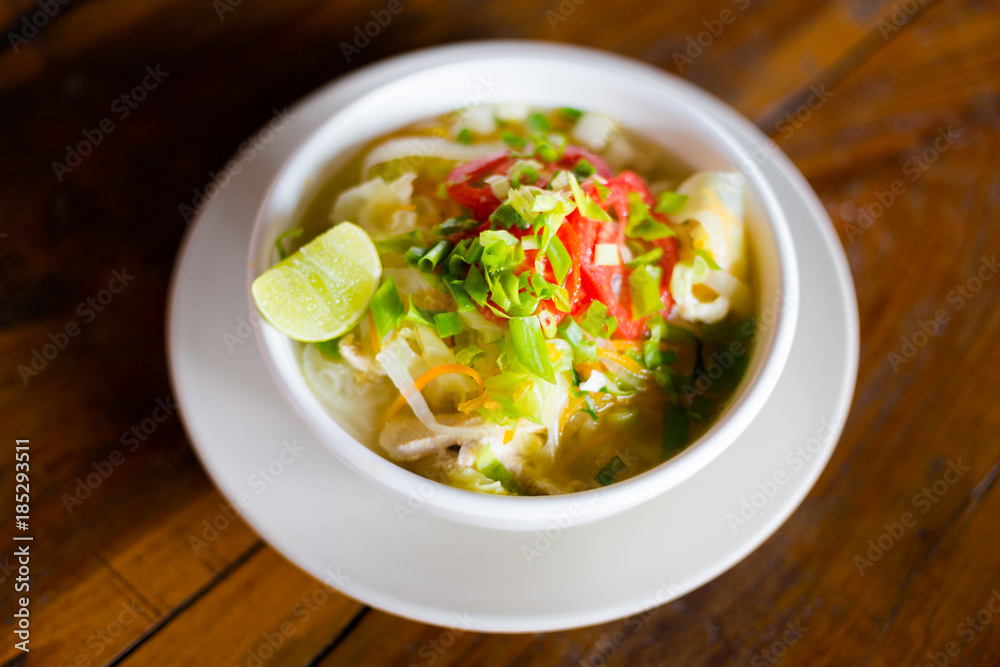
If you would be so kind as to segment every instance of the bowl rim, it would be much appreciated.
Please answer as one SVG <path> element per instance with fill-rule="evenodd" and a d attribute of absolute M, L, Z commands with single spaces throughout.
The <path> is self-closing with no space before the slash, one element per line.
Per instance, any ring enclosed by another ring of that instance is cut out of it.
<path fill-rule="evenodd" d="M 412 473 L 350 436 L 325 409 L 307 385 L 297 365 L 292 369 L 280 367 L 271 348 L 277 344 L 296 344 L 262 319 L 257 340 L 266 368 L 287 403 L 320 443 L 356 472 L 390 491 L 399 500 L 412 501 L 416 495 L 420 508 L 445 517 L 477 525 L 520 530 L 542 527 L 565 516 L 579 522 L 600 518 L 641 503 L 685 481 L 728 447 L 749 424 L 772 392 L 788 358 L 798 316 L 799 276 L 788 222 L 773 190 L 763 177 L 758 166 L 727 129 L 701 107 L 698 101 L 681 96 L 675 101 L 712 137 L 711 143 L 731 159 L 732 167 L 742 173 L 764 210 L 763 225 L 770 230 L 778 261 L 777 288 L 782 300 L 769 350 L 755 351 L 754 356 L 766 352 L 754 378 L 744 379 L 737 391 L 737 403 L 728 406 L 709 430 L 676 456 L 632 478 L 604 487 L 554 496 L 496 496 L 456 488 Z M 315 96 L 335 87 L 347 87 L 378 76 L 378 71 L 411 59 L 415 66 L 395 79 L 380 82 L 324 120 L 294 148 L 269 183 L 255 217 L 249 249 L 246 290 L 251 314 L 258 311 L 248 288 L 261 269 L 256 260 L 260 252 L 261 236 L 268 227 L 274 195 L 291 170 L 324 131 L 355 105 L 410 77 L 457 66 L 457 61 L 431 63 L 427 68 L 420 61 L 447 51 L 461 51 L 468 55 L 461 61 L 553 61 L 586 68 L 599 66 L 676 93 L 694 85 L 640 62 L 588 48 L 521 41 L 495 41 L 434 47 L 406 53 L 359 69 L 323 87 Z M 335 151 L 322 158 L 327 163 L 335 157 Z M 300 382 L 289 382 L 291 372 Z M 441 113 L 453 110 L 442 106 Z"/>

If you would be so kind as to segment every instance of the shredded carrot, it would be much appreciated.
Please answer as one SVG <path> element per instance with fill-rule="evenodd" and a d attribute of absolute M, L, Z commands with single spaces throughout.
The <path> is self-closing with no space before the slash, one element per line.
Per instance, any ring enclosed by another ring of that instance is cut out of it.
<path fill-rule="evenodd" d="M 507 429 L 504 433 L 503 439 L 503 443 L 506 444 L 510 442 L 513 438 L 517 429 Z"/>
<path fill-rule="evenodd" d="M 481 395 L 484 395 L 484 385 L 482 377 L 472 368 L 461 364 L 453 363 L 447 363 L 433 367 L 418 378 L 415 382 L 417 390 L 421 390 L 434 379 L 445 374 L 458 373 L 467 375 L 473 378 L 476 382 Z M 406 403 L 405 399 L 401 394 L 390 406 L 385 414 L 384 419 L 388 420 Z"/>
<path fill-rule="evenodd" d="M 627 370 L 637 374 L 643 374 L 647 373 L 646 369 L 642 368 L 638 362 L 628 357 L 606 349 L 598 347 L 597 351 L 599 355 L 604 356 L 616 362 Z"/>
<path fill-rule="evenodd" d="M 618 351 L 627 350 L 638 350 L 643 344 L 643 342 L 630 340 L 618 339 L 614 339 L 610 341 L 613 347 Z"/>
<path fill-rule="evenodd" d="M 369 329 L 372 348 L 374 353 L 377 354 L 380 350 L 380 346 L 377 334 L 377 330 L 375 324 L 373 314 L 369 310 Z"/>

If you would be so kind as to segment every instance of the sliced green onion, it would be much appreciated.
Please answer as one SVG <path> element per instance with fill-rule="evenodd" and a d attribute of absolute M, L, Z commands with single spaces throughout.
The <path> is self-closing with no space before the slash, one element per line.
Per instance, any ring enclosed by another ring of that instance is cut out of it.
<path fill-rule="evenodd" d="M 417 266 L 419 261 L 427 251 L 426 248 L 414 246 L 409 248 L 404 254 L 404 259 L 407 264 L 411 266 Z"/>
<path fill-rule="evenodd" d="M 498 281 L 502 286 L 505 293 L 509 299 L 512 305 L 520 305 L 520 281 L 519 277 L 509 270 L 504 270 L 499 276 Z"/>
<path fill-rule="evenodd" d="M 530 162 L 518 162 L 511 170 L 509 176 L 512 187 L 517 188 L 524 184 L 531 184 L 536 182 L 539 178 L 539 174 L 536 168 Z"/>
<path fill-rule="evenodd" d="M 609 338 L 617 327 L 617 319 L 609 314 L 608 308 L 602 303 L 598 301 L 594 301 L 590 305 L 583 319 L 579 323 L 582 329 L 596 338 Z"/>
<path fill-rule="evenodd" d="M 485 351 L 476 345 L 471 345 L 459 350 L 456 354 L 456 360 L 463 365 L 470 366 L 474 360 L 485 353 Z"/>
<path fill-rule="evenodd" d="M 504 372 L 487 378 L 484 383 L 487 396 L 496 402 L 501 408 L 501 415 L 513 420 L 524 418 L 542 425 L 543 415 L 543 396 L 537 384 L 538 378 L 528 373 Z M 490 417 L 496 417 L 496 411 L 491 411 Z"/>
<path fill-rule="evenodd" d="M 429 273 L 433 272 L 438 265 L 451 249 L 453 245 L 449 241 L 442 239 L 428 249 L 417 262 L 417 266 L 422 272 Z"/>
<path fill-rule="evenodd" d="M 529 115 L 525 122 L 528 128 L 533 132 L 544 132 L 550 129 L 550 125 L 545 116 L 542 113 L 536 112 Z"/>
<path fill-rule="evenodd" d="M 397 290 L 393 278 L 389 277 L 374 293 L 371 300 L 370 307 L 376 329 L 377 334 L 380 339 L 396 327 L 405 312 L 404 307 Z"/>
<path fill-rule="evenodd" d="M 514 348 L 518 359 L 529 371 L 551 383 L 555 383 L 555 375 L 548 355 L 547 346 L 538 318 L 533 316 L 527 317 L 515 317 L 510 320 L 510 327 Z"/>
<path fill-rule="evenodd" d="M 473 138 L 472 132 L 467 128 L 462 128 L 456 136 L 456 141 L 461 144 L 469 144 L 472 142 Z"/>
<path fill-rule="evenodd" d="M 683 195 L 670 191 L 661 192 L 657 197 L 657 201 L 654 210 L 659 213 L 670 214 L 676 214 L 682 209 L 689 199 L 688 195 Z"/>
<path fill-rule="evenodd" d="M 552 237 L 549 241 L 546 251 L 546 255 L 553 269 L 557 284 L 562 285 L 566 278 L 572 268 L 572 259 L 561 240 L 557 237 Z"/>
<path fill-rule="evenodd" d="M 435 315 L 433 319 L 435 328 L 441 338 L 445 338 L 456 335 L 462 332 L 463 330 L 458 314 L 453 312 L 446 312 Z"/>
<path fill-rule="evenodd" d="M 474 466 L 477 471 L 488 478 L 500 483 L 507 492 L 516 495 L 520 495 L 520 490 L 513 476 L 496 457 L 489 445 L 485 445 L 477 458 Z"/>
<path fill-rule="evenodd" d="M 648 241 L 677 235 L 670 227 L 652 217 L 649 208 L 637 192 L 632 192 L 628 194 L 629 208 L 629 216 L 625 235 L 635 238 L 640 238 Z"/>
<path fill-rule="evenodd" d="M 695 255 L 702 258 L 710 269 L 715 270 L 721 270 L 721 267 L 716 263 L 714 259 L 710 253 L 703 249 L 695 250 Z"/>
<path fill-rule="evenodd" d="M 584 194 L 574 175 L 570 172 L 566 172 L 573 193 L 574 199 L 582 215 L 593 220 L 603 222 L 612 222 L 607 213 L 592 199 Z"/>
<path fill-rule="evenodd" d="M 505 202 L 492 213 L 489 220 L 504 229 L 508 229 L 512 227 L 516 227 L 520 229 L 528 229 L 530 224 L 517 210 L 510 202 Z"/>
<path fill-rule="evenodd" d="M 532 203 L 532 211 L 537 212 L 546 212 L 552 210 L 560 200 L 556 195 L 548 193 L 542 193 L 535 197 Z"/>
<path fill-rule="evenodd" d="M 445 280 L 444 282 L 450 293 L 456 302 L 458 310 L 462 312 L 474 311 L 478 310 L 476 305 L 465 290 L 461 281 Z"/>
<path fill-rule="evenodd" d="M 525 139 L 509 131 L 504 131 L 501 136 L 502 141 L 510 147 L 520 151 L 525 148 Z"/>
<path fill-rule="evenodd" d="M 285 249 L 283 242 L 285 238 L 298 238 L 303 232 L 303 228 L 297 228 L 295 229 L 287 230 L 278 235 L 275 241 L 275 247 L 278 253 L 280 260 L 286 259 L 288 255 Z"/>
<path fill-rule="evenodd" d="M 464 282 L 464 287 L 469 296 L 474 301 L 481 306 L 485 305 L 488 297 L 489 287 L 482 273 L 475 266 L 471 266 Z"/>
<path fill-rule="evenodd" d="M 451 217 L 433 228 L 433 233 L 438 236 L 443 237 L 473 229 L 481 224 L 476 220 L 467 216 Z M 416 232 L 409 232 L 411 234 Z"/>
<path fill-rule="evenodd" d="M 339 361 L 342 357 L 339 348 L 340 337 L 331 339 L 314 343 L 314 344 L 324 358 L 333 361 Z"/>
<path fill-rule="evenodd" d="M 422 234 L 419 230 L 411 230 L 411 231 L 379 241 L 373 241 L 379 254 L 393 253 L 402 254 L 412 247 L 416 247 L 425 241 Z"/>
<path fill-rule="evenodd" d="M 564 116 L 564 117 L 571 121 L 575 123 L 582 116 L 583 112 L 580 110 L 570 107 L 562 107 L 557 110 Z"/>
<path fill-rule="evenodd" d="M 596 169 L 587 159 L 581 159 L 573 168 L 572 172 L 577 179 L 583 180 L 595 173 Z"/>
<path fill-rule="evenodd" d="M 662 258 L 663 252 L 662 248 L 658 247 L 654 247 L 654 248 L 640 255 L 635 257 L 624 265 L 628 268 L 634 269 L 640 266 L 650 264 L 655 264 Z"/>
<path fill-rule="evenodd" d="M 589 393 L 586 393 L 584 399 L 584 405 L 581 409 L 581 411 L 589 415 L 594 422 L 598 421 L 598 417 L 596 409 L 596 405 Z"/>
<path fill-rule="evenodd" d="M 421 308 L 412 303 L 412 294 L 408 299 L 409 306 L 403 319 L 426 326 L 432 327 L 435 313 Z"/>
<path fill-rule="evenodd" d="M 615 477 L 619 473 L 627 469 L 627 466 L 617 454 L 598 472 L 594 479 L 603 486 L 610 485 L 616 481 Z"/>
<path fill-rule="evenodd" d="M 595 177 L 594 185 L 600 199 L 602 203 L 606 203 L 608 195 L 610 194 L 610 189 L 598 180 Z"/>
<path fill-rule="evenodd" d="M 597 350 L 596 341 L 592 340 L 584 340 L 576 346 L 573 351 L 574 359 L 574 363 L 578 365 L 583 364 L 592 364 L 597 362 Z"/>
<path fill-rule="evenodd" d="M 585 339 L 584 332 L 572 317 L 564 317 L 558 326 L 558 330 L 564 339 L 568 341 L 573 348 L 579 346 Z"/>
<path fill-rule="evenodd" d="M 664 405 L 662 416 L 662 459 L 665 460 L 683 450 L 688 444 L 689 423 L 687 415 L 683 408 L 675 403 Z"/>
<path fill-rule="evenodd" d="M 628 282 L 632 303 L 633 318 L 638 319 L 655 313 L 663 308 L 660 293 L 660 282 L 663 270 L 658 266 L 643 265 L 630 272 Z"/>

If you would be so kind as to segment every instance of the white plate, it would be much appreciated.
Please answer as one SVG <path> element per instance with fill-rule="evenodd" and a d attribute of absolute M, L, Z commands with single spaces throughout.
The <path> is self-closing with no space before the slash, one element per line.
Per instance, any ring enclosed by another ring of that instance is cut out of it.
<path fill-rule="evenodd" d="M 805 180 L 783 154 L 768 152 L 765 135 L 729 107 L 692 86 L 700 102 L 762 159 L 761 167 L 779 198 L 791 225 L 801 274 L 799 327 L 787 366 L 770 400 L 743 435 L 700 473 L 656 499 L 607 519 L 574 527 L 571 519 L 538 532 L 493 531 L 456 523 L 419 511 L 420 498 L 402 506 L 344 466 L 295 418 L 269 377 L 251 332 L 245 284 L 249 232 L 266 186 L 293 149 L 332 112 L 365 91 L 416 69 L 507 52 L 571 53 L 580 59 L 606 59 L 611 56 L 581 49 L 521 43 L 486 43 L 434 49 L 368 68 L 364 77 L 353 77 L 317 92 L 291 110 L 289 123 L 210 200 L 187 234 L 175 270 L 169 303 L 168 346 L 174 391 L 195 450 L 222 493 L 241 508 L 243 518 L 287 559 L 348 595 L 374 607 L 423 622 L 490 632 L 542 632 L 587 625 L 621 618 L 674 599 L 715 578 L 750 553 L 788 518 L 815 482 L 833 450 L 849 408 L 857 372 L 858 338 L 856 299 L 845 257 L 827 216 Z"/>

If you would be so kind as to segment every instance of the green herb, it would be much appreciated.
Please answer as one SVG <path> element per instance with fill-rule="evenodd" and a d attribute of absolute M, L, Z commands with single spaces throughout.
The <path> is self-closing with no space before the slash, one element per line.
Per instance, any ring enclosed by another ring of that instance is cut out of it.
<path fill-rule="evenodd" d="M 342 357 L 339 348 L 340 337 L 331 339 L 314 343 L 314 344 L 324 358 L 333 361 L 340 361 Z"/>
<path fill-rule="evenodd" d="M 615 477 L 619 473 L 627 469 L 627 466 L 617 454 L 598 472 L 594 479 L 603 486 L 610 485 L 616 481 Z"/>
<path fill-rule="evenodd" d="M 657 201 L 654 210 L 659 213 L 670 214 L 676 214 L 682 209 L 689 199 L 688 195 L 683 195 L 670 191 L 661 192 L 657 197 Z"/>
<path fill-rule="evenodd" d="M 375 292 L 371 300 L 370 308 L 374 321 L 377 334 L 380 339 L 396 327 L 399 321 L 404 316 L 404 307 L 397 290 L 393 278 L 389 276 Z"/>
<path fill-rule="evenodd" d="M 461 144 L 470 144 L 473 140 L 473 136 L 471 131 L 467 128 L 462 128 L 458 133 L 456 137 L 456 141 Z"/>
<path fill-rule="evenodd" d="M 658 266 L 642 265 L 631 272 L 628 279 L 628 283 L 632 302 L 633 319 L 638 319 L 655 313 L 663 308 L 660 293 L 660 282 L 663 270 Z"/>
<path fill-rule="evenodd" d="M 538 318 L 533 316 L 527 317 L 515 317 L 510 320 L 510 330 L 514 348 L 518 359 L 526 369 L 550 383 L 555 383 L 555 375 L 548 355 L 547 346 Z"/>
<path fill-rule="evenodd" d="M 477 458 L 474 466 L 476 470 L 488 478 L 500 483 L 507 492 L 516 495 L 520 495 L 520 490 L 513 476 L 496 457 L 489 445 L 485 445 Z"/>
<path fill-rule="evenodd" d="M 463 330 L 458 314 L 453 312 L 446 312 L 435 315 L 433 321 L 438 334 L 441 338 L 445 338 L 456 335 L 462 332 Z"/>
<path fill-rule="evenodd" d="M 287 230 L 278 235 L 275 241 L 275 247 L 278 253 L 280 260 L 286 259 L 288 255 L 285 249 L 283 241 L 286 238 L 298 238 L 303 232 L 303 228 L 297 228 L 295 229 Z"/>

